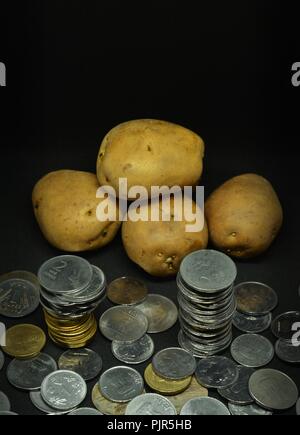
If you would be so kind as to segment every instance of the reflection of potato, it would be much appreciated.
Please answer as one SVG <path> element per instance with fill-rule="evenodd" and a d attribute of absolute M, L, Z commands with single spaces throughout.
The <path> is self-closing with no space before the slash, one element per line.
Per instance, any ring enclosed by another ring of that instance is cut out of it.
<path fill-rule="evenodd" d="M 97 163 L 97 174 L 100 184 L 112 186 L 118 192 L 119 178 L 128 178 L 128 188 L 134 186 L 145 186 L 150 193 L 151 186 L 194 186 L 199 180 L 203 171 L 204 142 L 198 135 L 187 129 L 178 125 L 158 120 L 137 120 L 121 124 L 109 132 L 102 142 Z"/>
<path fill-rule="evenodd" d="M 206 203 L 205 210 L 211 240 L 216 247 L 234 257 L 247 258 L 253 257 L 267 250 L 277 235 L 281 227 L 283 218 L 282 208 L 278 198 L 270 183 L 262 177 L 254 174 L 246 174 L 234 178 L 228 181 L 215 191 L 208 199 Z"/>
<path fill-rule="evenodd" d="M 120 226 L 119 222 L 100 222 L 96 216 L 96 210 L 100 200 L 96 198 L 96 193 L 99 187 L 97 178 L 94 174 L 90 173 L 66 170 L 49 173 L 39 181 L 34 188 L 32 197 L 35 215 L 41 229 L 45 237 L 53 246 L 64 251 L 77 252 L 96 249 L 106 245 L 114 238 Z"/>
<path fill-rule="evenodd" d="M 125 249 L 130 259 L 140 266 L 150 274 L 156 276 L 171 276 L 177 273 L 182 259 L 188 254 L 197 250 L 206 248 L 208 240 L 208 232 L 206 224 L 203 230 L 199 232 L 186 232 L 186 226 L 188 223 L 184 220 L 179 222 L 174 219 L 177 214 L 174 204 L 174 200 L 171 200 L 171 221 L 167 222 L 159 221 L 160 222 L 142 221 L 134 222 L 130 220 L 123 223 L 122 232 L 123 241 Z M 144 209 L 148 210 L 150 216 L 150 205 L 147 204 L 140 207 L 140 212 L 143 213 Z M 196 204 L 193 202 L 193 212 L 196 212 Z M 160 211 L 162 207 L 162 200 L 160 203 Z M 202 213 L 199 208 L 199 213 Z"/>

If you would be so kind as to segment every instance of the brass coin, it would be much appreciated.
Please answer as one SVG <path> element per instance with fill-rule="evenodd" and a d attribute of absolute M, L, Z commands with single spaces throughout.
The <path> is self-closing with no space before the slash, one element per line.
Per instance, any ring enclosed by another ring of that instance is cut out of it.
<path fill-rule="evenodd" d="M 191 382 L 192 378 L 191 376 L 187 378 L 180 380 L 169 380 L 161 377 L 156 374 L 153 369 L 152 364 L 149 364 L 146 369 L 144 374 L 145 380 L 148 386 L 154 391 L 164 395 L 173 395 L 178 394 L 182 392 L 188 388 Z"/>
<path fill-rule="evenodd" d="M 25 359 L 26 358 L 31 358 L 36 355 L 39 354 L 44 347 L 46 343 L 46 336 L 42 329 L 34 325 L 28 324 L 21 324 L 13 327 L 7 330 L 6 339 L 6 345 L 3 349 L 5 353 L 12 357 Z"/>
<path fill-rule="evenodd" d="M 96 409 L 97 409 L 105 415 L 125 415 L 125 412 L 128 405 L 128 403 L 122 403 L 112 402 L 106 399 L 102 394 L 100 390 L 98 382 L 97 382 L 92 391 L 92 401 Z M 144 389 L 143 394 L 147 393 Z"/>
<path fill-rule="evenodd" d="M 119 305 L 135 305 L 145 300 L 148 294 L 148 290 L 145 284 L 141 281 L 137 279 L 128 277 L 123 277 L 118 279 L 117 279 L 110 284 L 107 291 L 107 296 L 112 303 Z"/>
<path fill-rule="evenodd" d="M 180 414 L 180 412 L 183 406 L 190 400 L 194 398 L 201 397 L 208 397 L 208 390 L 199 384 L 194 375 L 190 384 L 188 388 L 183 392 L 176 395 L 170 396 L 168 396 L 168 398 L 175 407 L 178 414 Z"/>

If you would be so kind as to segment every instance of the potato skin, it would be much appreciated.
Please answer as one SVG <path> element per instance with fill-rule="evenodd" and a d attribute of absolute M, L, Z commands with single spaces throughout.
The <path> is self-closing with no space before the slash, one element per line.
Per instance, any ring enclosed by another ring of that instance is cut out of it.
<path fill-rule="evenodd" d="M 128 178 L 128 188 L 139 185 L 146 187 L 149 194 L 152 186 L 192 186 L 198 183 L 203 171 L 204 142 L 197 134 L 179 125 L 163 121 L 147 119 L 126 122 L 115 127 L 105 137 L 101 145 L 97 162 L 97 174 L 100 185 L 110 185 L 118 192 L 119 178 Z"/>
<path fill-rule="evenodd" d="M 50 244 L 63 251 L 72 252 L 78 252 L 97 249 L 102 247 L 109 243 L 115 236 L 120 226 L 120 222 L 101 222 L 97 220 L 96 214 L 96 210 L 100 200 L 96 198 L 96 194 L 99 184 L 95 174 L 85 172 L 66 170 L 53 172 L 48 174 L 38 181 L 33 190 L 32 199 L 35 216 L 42 232 Z"/>
<path fill-rule="evenodd" d="M 155 222 L 149 221 L 145 222 L 141 221 L 135 222 L 129 220 L 123 223 L 122 230 L 122 236 L 124 247 L 130 259 L 151 275 L 158 277 L 166 277 L 175 275 L 178 272 L 181 262 L 185 256 L 194 251 L 206 248 L 208 243 L 208 231 L 206 223 L 202 231 L 193 233 L 187 232 L 185 227 L 187 223 L 185 220 L 179 222 L 172 220 L 169 222 Z M 174 211 L 174 201 L 171 200 L 171 210 Z M 150 205 L 143 205 L 141 211 L 145 206 L 150 212 Z"/>
<path fill-rule="evenodd" d="M 229 180 L 216 190 L 207 200 L 205 206 L 205 212 L 211 241 L 217 248 L 236 258 L 249 258 L 254 257 L 266 251 L 269 247 L 277 235 L 283 223 L 283 211 L 279 200 L 271 184 L 264 178 L 255 174 L 245 174 Z"/>

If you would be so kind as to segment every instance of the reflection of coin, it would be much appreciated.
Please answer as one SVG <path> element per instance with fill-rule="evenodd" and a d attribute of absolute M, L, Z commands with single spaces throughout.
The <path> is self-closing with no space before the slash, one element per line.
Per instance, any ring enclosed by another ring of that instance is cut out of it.
<path fill-rule="evenodd" d="M 151 389 L 160 394 L 165 395 L 175 395 L 180 393 L 187 389 L 191 382 L 192 378 L 193 377 L 189 377 L 182 380 L 169 380 L 161 377 L 156 374 L 153 370 L 152 363 L 146 369 L 144 375 L 146 382 Z"/>
<path fill-rule="evenodd" d="M 300 314 L 299 310 L 294 312 L 289 312 L 283 313 L 276 317 L 272 323 L 272 332 L 277 338 L 287 340 L 292 340 L 295 333 L 299 328 L 294 329 L 294 325 L 300 324 Z"/>
<path fill-rule="evenodd" d="M 98 383 L 94 386 L 94 387 L 92 391 L 92 400 L 95 407 L 101 412 L 105 415 L 125 415 L 126 407 L 127 407 L 127 403 L 123 403 L 113 402 L 108 400 L 104 397 L 100 391 Z M 145 394 L 145 390 L 144 389 L 143 394 Z"/>
<path fill-rule="evenodd" d="M 168 398 L 175 407 L 177 411 L 178 415 L 179 414 L 181 410 L 185 403 L 186 403 L 190 400 L 197 397 L 207 397 L 208 395 L 208 390 L 200 385 L 196 379 L 194 375 L 190 384 L 188 388 L 184 391 L 183 392 L 176 395 L 168 396 Z"/>
<path fill-rule="evenodd" d="M 148 329 L 148 333 L 158 333 L 163 332 L 173 327 L 176 322 L 178 318 L 178 310 L 175 304 L 169 299 L 161 295 L 153 294 L 149 294 L 145 301 L 135 307 L 139 309 L 147 316 L 149 324 Z"/>
<path fill-rule="evenodd" d="M 103 373 L 99 381 L 99 386 L 102 394 L 109 400 L 116 402 L 128 402 L 137 396 L 143 393 L 144 386 L 144 382 L 142 376 L 135 369 L 123 366 L 118 366 L 110 369 Z"/>
<path fill-rule="evenodd" d="M 69 413 L 69 415 L 103 415 L 103 414 L 96 410 L 97 409 L 89 408 L 79 408 Z"/>
<path fill-rule="evenodd" d="M 260 333 L 268 329 L 271 324 L 272 320 L 272 315 L 273 314 L 269 313 L 265 315 L 256 316 L 246 315 L 237 311 L 236 311 L 233 317 L 233 325 L 239 330 L 243 332 L 250 333 Z"/>
<path fill-rule="evenodd" d="M 183 407 L 181 411 L 180 415 L 186 415 L 190 416 L 195 415 L 231 415 L 228 409 L 223 403 L 218 400 L 214 398 L 208 397 L 199 397 L 189 400 Z"/>
<path fill-rule="evenodd" d="M 169 348 L 161 351 L 157 353 L 154 357 L 152 362 L 155 373 L 160 376 L 168 379 L 179 380 L 193 375 L 196 369 L 196 360 L 192 354 L 180 348 Z"/>
<path fill-rule="evenodd" d="M 129 344 L 120 342 L 112 342 L 112 353 L 118 360 L 127 364 L 140 364 L 150 359 L 154 352 L 154 342 L 150 336 L 146 334 L 145 336 L 138 340 Z"/>
<path fill-rule="evenodd" d="M 134 305 L 139 303 L 143 301 L 147 296 L 148 290 L 145 284 L 141 281 L 137 279 L 129 277 L 124 277 L 117 279 L 110 284 L 108 288 L 107 295 L 110 301 L 118 305 Z"/>
<path fill-rule="evenodd" d="M 126 415 L 165 415 L 163 416 L 172 415 L 176 415 L 176 410 L 172 403 L 166 398 L 157 394 L 146 394 L 142 396 L 137 397 L 131 401 L 128 405 L 126 409 Z"/>
<path fill-rule="evenodd" d="M 98 376 L 102 368 L 103 363 L 101 357 L 95 352 L 89 349 L 81 349 L 75 350 L 69 350 L 62 354 L 58 361 L 59 369 L 62 370 L 70 370 L 75 372 L 82 376 L 85 381 L 93 379 Z"/>
<path fill-rule="evenodd" d="M 254 334 L 245 334 L 238 337 L 232 342 L 231 349 L 231 354 L 234 360 L 240 364 L 244 366 L 253 368 L 262 367 L 270 363 L 274 356 L 274 348 L 271 342 L 266 338 L 260 335 Z"/>
<path fill-rule="evenodd" d="M 235 287 L 235 293 L 237 301 L 237 309 L 241 312 L 247 314 L 258 315 L 262 315 L 267 314 L 273 310 L 276 306 L 278 302 L 278 298 L 276 293 L 272 288 L 264 284 L 256 282 L 245 282 L 240 284 Z"/>
<path fill-rule="evenodd" d="M 275 349 L 277 357 L 281 359 L 281 360 L 292 364 L 296 364 L 300 363 L 300 346 L 295 346 L 292 341 L 282 340 L 284 339 L 280 339 L 276 342 Z"/>
<path fill-rule="evenodd" d="M 46 336 L 44 332 L 38 327 L 34 325 L 26 324 L 21 324 L 13 327 L 7 330 L 6 337 L 6 345 L 3 349 L 8 355 L 17 358 L 32 358 L 40 353 L 46 343 Z"/>

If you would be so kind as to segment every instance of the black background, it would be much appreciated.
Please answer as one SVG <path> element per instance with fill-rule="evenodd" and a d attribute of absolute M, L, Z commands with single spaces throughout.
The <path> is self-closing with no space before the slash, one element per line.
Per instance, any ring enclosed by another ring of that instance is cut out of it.
<path fill-rule="evenodd" d="M 43 261 L 59 253 L 45 242 L 34 220 L 31 207 L 31 191 L 36 181 L 47 172 L 61 168 L 94 171 L 99 144 L 107 131 L 118 123 L 135 118 L 151 117 L 177 122 L 198 132 L 205 140 L 207 147 L 203 180 L 207 194 L 224 181 L 235 175 L 250 171 L 263 175 L 271 181 L 279 195 L 284 208 L 285 220 L 283 229 L 275 243 L 265 255 L 247 262 L 238 262 L 238 281 L 251 280 L 262 281 L 274 286 L 281 302 L 275 313 L 299 309 L 299 296 L 298 167 L 299 143 L 297 106 L 300 89 L 291 86 L 291 65 L 300 59 L 297 37 L 297 16 L 294 10 L 277 1 L 150 1 L 53 1 L 11 1 L 1 13 L 0 42 L 0 60 L 7 65 L 7 88 L 0 88 L 1 125 L 0 188 L 1 207 L 0 218 L 0 273 L 18 269 L 36 272 Z M 84 255 L 103 269 L 109 281 L 124 274 L 144 278 L 152 292 L 162 293 L 176 300 L 176 281 L 155 281 L 129 261 L 118 237 L 111 245 L 101 251 Z M 4 368 L 0 374 L 0 388 L 11 398 L 13 410 L 22 414 L 36 413 L 26 394 L 9 387 Z M 97 340 L 90 346 L 102 355 L 105 369 L 117 364 L 110 352 L 110 345 L 98 333 Z M 177 345 L 177 328 L 155 337 L 156 350 Z M 299 367 L 288 366 L 275 358 L 271 365 L 290 374 L 300 387 Z M 41 311 L 23 321 L 43 324 Z M 48 343 L 46 351 L 57 357 L 62 351 Z M 9 326 L 16 322 L 1 318 Z M 98 314 L 110 305 L 106 302 Z"/>

